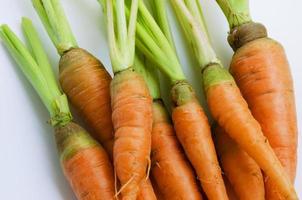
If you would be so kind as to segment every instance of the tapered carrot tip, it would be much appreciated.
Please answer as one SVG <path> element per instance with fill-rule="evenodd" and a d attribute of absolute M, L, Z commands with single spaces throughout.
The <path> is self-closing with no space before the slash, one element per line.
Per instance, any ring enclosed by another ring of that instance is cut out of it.
<path fill-rule="evenodd" d="M 146 179 L 148 175 L 148 169 L 150 165 L 151 137 L 152 123 L 152 100 L 147 85 L 142 77 L 132 69 L 129 69 L 124 71 L 117 73 L 111 83 L 112 112 L 112 116 L 115 132 L 114 155 L 114 164 L 116 173 L 121 183 L 121 187 L 120 192 L 122 193 L 123 199 L 131 199 L 136 200 L 142 181 Z"/>
<path fill-rule="evenodd" d="M 71 185 L 76 195 L 79 200 L 92 200 L 90 199 L 107 200 L 114 200 L 114 179 L 112 166 L 104 149 L 93 139 L 90 136 L 86 131 L 76 124 L 72 122 L 63 127 L 55 128 L 56 135 L 55 136 L 64 173 Z"/>
<path fill-rule="evenodd" d="M 111 78 L 109 73 L 105 69 L 103 65 L 93 56 L 83 49 L 75 48 L 64 53 L 60 61 L 60 82 L 63 90 L 67 95 L 71 103 L 76 109 L 84 120 L 87 126 L 89 127 L 94 138 L 102 144 L 108 153 L 112 158 L 113 140 L 113 127 L 111 117 L 107 117 L 111 114 L 110 91 L 110 86 Z"/>

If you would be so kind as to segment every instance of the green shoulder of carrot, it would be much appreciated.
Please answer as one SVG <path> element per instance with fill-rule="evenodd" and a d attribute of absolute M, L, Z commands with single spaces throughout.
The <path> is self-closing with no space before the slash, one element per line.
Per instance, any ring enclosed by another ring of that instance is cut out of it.
<path fill-rule="evenodd" d="M 77 43 L 69 25 L 69 24 L 60 3 L 60 0 L 32 0 L 33 5 L 37 12 L 47 32 L 53 43 L 57 49 L 58 52 L 61 56 L 65 52 L 73 48 L 77 48 Z"/>
<path fill-rule="evenodd" d="M 69 110 L 68 102 L 65 94 L 60 91 L 50 64 L 40 41 L 37 33 L 29 19 L 23 17 L 22 23 L 22 27 L 27 40 L 30 47 L 27 48 L 15 34 L 11 30 L 8 25 L 2 25 L 0 29 L 0 36 L 4 43 L 24 74 L 30 82 L 36 91 L 39 95 L 42 101 L 48 110 L 51 117 L 50 121 L 51 125 L 56 126 L 64 126 L 72 120 L 72 116 Z"/>
<path fill-rule="evenodd" d="M 207 34 L 205 23 L 203 19 L 202 14 L 201 6 L 199 1 L 191 0 L 170 0 L 175 12 L 188 40 L 192 47 L 202 72 L 204 88 L 208 105 L 213 117 L 218 123 L 239 145 L 245 151 L 252 157 L 264 172 L 275 184 L 277 190 L 285 199 L 297 199 L 297 195 L 295 191 L 294 187 L 270 145 L 264 137 L 259 123 L 254 117 L 248 107 L 247 104 L 233 78 L 228 71 L 224 68 L 214 52 Z M 240 12 L 248 6 L 242 1 L 234 1 L 230 0 L 222 2 L 230 2 L 229 6 L 237 4 L 243 6 L 238 6 L 236 12 Z"/>

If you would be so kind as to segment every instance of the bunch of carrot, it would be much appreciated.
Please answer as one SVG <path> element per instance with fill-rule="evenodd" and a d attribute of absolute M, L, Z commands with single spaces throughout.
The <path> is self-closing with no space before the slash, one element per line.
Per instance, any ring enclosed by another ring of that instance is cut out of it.
<path fill-rule="evenodd" d="M 29 19 L 23 19 L 22 26 L 31 49 L 28 49 L 6 25 L 0 27 L 0 36 L 14 58 L 41 98 L 51 116 L 49 123 L 54 127 L 57 146 L 64 173 L 79 200 L 102 200 L 116 199 L 131 200 L 182 199 L 195 200 L 208 199 L 212 200 L 243 199 L 293 200 L 298 199 L 293 185 L 296 167 L 297 130 L 293 89 L 291 76 L 285 54 L 280 44 L 268 38 L 264 25 L 253 22 L 249 14 L 248 0 L 217 0 L 228 20 L 231 30 L 227 39 L 235 52 L 229 73 L 222 65 L 211 45 L 199 0 L 170 0 L 171 4 L 197 60 L 202 76 L 202 81 L 208 106 L 215 122 L 212 129 L 207 117 L 182 69 L 170 29 L 166 11 L 166 0 L 150 0 L 151 12 L 143 0 L 99 0 L 105 13 L 110 56 L 114 75 L 113 79 L 109 74 L 99 60 L 83 49 L 79 48 L 64 13 L 59 0 L 31 0 L 49 36 L 60 55 L 59 68 L 59 82 L 64 93 L 60 90 L 38 36 Z M 170 83 L 171 108 L 172 112 L 170 117 L 161 95 L 158 73 L 162 73 Z M 74 122 L 68 106 L 68 99 L 84 120 L 91 135 Z"/>

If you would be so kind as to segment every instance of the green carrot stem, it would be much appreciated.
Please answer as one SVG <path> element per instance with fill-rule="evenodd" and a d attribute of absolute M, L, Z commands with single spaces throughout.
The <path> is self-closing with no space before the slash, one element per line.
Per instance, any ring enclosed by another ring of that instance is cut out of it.
<path fill-rule="evenodd" d="M 200 2 L 200 0 L 186 0 L 186 4 L 189 9 L 190 10 L 192 14 L 202 27 L 202 29 L 206 31 L 207 37 L 208 39 L 209 37 L 208 30 L 206 24 L 204 23 L 205 21 L 202 9 Z"/>
<path fill-rule="evenodd" d="M 139 0 L 133 0 L 131 4 L 128 25 L 126 19 L 125 6 L 125 2 L 121 1 L 113 2 L 113 0 L 106 0 L 107 25 L 108 37 L 110 50 L 110 54 L 113 70 L 115 74 L 126 69 L 133 66 L 135 53 L 135 43 L 136 23 Z M 104 7 L 104 1 L 99 1 L 103 5 Z"/>
<path fill-rule="evenodd" d="M 216 0 L 219 5 L 221 8 L 228 21 L 230 29 L 234 29 L 233 28 L 252 21 L 249 10 L 249 1 L 247 0 Z"/>
<path fill-rule="evenodd" d="M 31 20 L 27 18 L 22 18 L 22 26 L 24 34 L 26 37 L 30 46 L 29 48 L 32 50 L 33 57 L 36 61 L 36 62 L 44 76 L 48 85 L 50 92 L 52 92 L 52 96 L 57 96 L 61 95 L 61 93 L 58 87 L 56 79 L 50 64 L 48 60 L 47 56 L 44 51 L 41 43 L 38 38 L 39 38 L 38 34 L 37 33 L 33 27 Z"/>
<path fill-rule="evenodd" d="M 161 98 L 160 91 L 159 80 L 158 76 L 157 71 L 153 65 L 153 63 L 149 62 L 144 55 L 143 55 L 138 52 L 137 51 L 135 58 L 134 65 L 134 69 L 143 76 L 143 77 L 147 84 L 151 95 L 154 100 L 157 99 Z"/>
<path fill-rule="evenodd" d="M 209 65 L 213 63 L 220 63 L 212 47 L 207 34 L 206 26 L 203 19 L 201 11 L 201 6 L 199 1 L 191 0 L 170 0 L 171 4 L 172 4 L 179 21 L 185 33 L 186 37 L 193 49 L 195 56 L 197 59 L 200 68 L 203 69 Z M 195 9 L 194 4 L 198 5 L 198 9 Z M 199 14 L 195 13 L 199 12 Z"/>
<path fill-rule="evenodd" d="M 184 80 L 185 78 L 184 74 L 173 46 L 171 45 L 169 40 L 166 37 L 142 1 L 139 1 L 139 10 L 137 22 L 136 24 L 137 28 L 137 35 L 136 44 L 138 48 L 141 52 L 147 56 L 149 60 L 151 60 L 156 63 L 156 67 L 160 69 L 170 80 L 172 84 L 180 80 Z"/>
<path fill-rule="evenodd" d="M 24 74 L 38 93 L 42 101 L 48 110 L 51 116 L 51 120 L 50 121 L 53 126 L 63 126 L 71 121 L 72 117 L 69 108 L 66 96 L 61 93 L 56 83 L 54 75 L 37 33 L 29 19 L 24 18 L 22 21 L 22 27 L 29 44 L 32 49 L 32 55 L 30 52 L 17 36 L 15 35 L 7 25 L 2 25 L 0 28 L 0 36 L 6 46 Z"/>
<path fill-rule="evenodd" d="M 44 26 L 47 31 L 49 36 L 57 49 L 58 53 L 61 55 L 72 48 L 76 48 L 78 46 L 74 36 L 72 32 L 66 17 L 63 9 L 60 4 L 60 0 L 32 0 L 32 2 Z"/>
<path fill-rule="evenodd" d="M 167 0 L 151 0 L 154 16 L 155 19 L 157 23 L 166 37 L 167 39 L 174 48 L 174 44 L 172 35 L 170 29 L 165 6 L 167 2 Z"/>

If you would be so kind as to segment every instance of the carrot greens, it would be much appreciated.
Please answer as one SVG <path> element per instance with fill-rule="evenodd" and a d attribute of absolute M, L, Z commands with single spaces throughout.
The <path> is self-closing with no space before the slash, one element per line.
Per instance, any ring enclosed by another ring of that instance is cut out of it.
<path fill-rule="evenodd" d="M 175 50 L 173 42 L 171 40 L 171 35 L 168 30 L 167 23 L 162 23 L 162 25 L 166 27 L 164 33 L 152 16 L 146 7 L 142 0 L 139 3 L 139 10 L 137 24 L 137 37 L 136 44 L 140 51 L 144 53 L 148 58 L 156 63 L 158 67 L 163 73 L 168 76 L 172 84 L 178 81 L 185 80 L 185 77 L 183 72 Z M 164 35 L 167 34 L 168 38 Z"/>
<path fill-rule="evenodd" d="M 43 24 L 49 35 L 49 36 L 56 47 L 60 55 L 69 50 L 72 48 L 76 48 L 78 46 L 74 36 L 72 32 L 66 17 L 64 13 L 63 9 L 60 4 L 60 0 L 32 0 L 33 5 L 41 19 Z"/>
<path fill-rule="evenodd" d="M 234 29 L 233 28 L 252 21 L 251 18 L 249 10 L 249 1 L 247 0 L 216 0 L 225 15 L 226 16 L 229 23 L 230 29 Z"/>
<path fill-rule="evenodd" d="M 147 60 L 145 56 L 138 52 L 137 51 L 135 58 L 134 63 L 134 68 L 138 73 L 142 75 L 144 79 L 147 83 L 151 97 L 155 100 L 161 98 L 160 91 L 159 81 L 158 74 L 156 69 L 153 65 L 149 60 Z"/>
<path fill-rule="evenodd" d="M 106 1 L 99 1 L 105 8 L 107 16 L 107 26 L 111 60 L 114 73 L 122 71 L 132 66 L 134 62 L 135 48 L 135 41 L 136 23 L 139 0 L 132 0 L 129 16 L 128 22 L 126 18 L 125 7 L 125 1 L 118 1 L 108 0 Z"/>
<path fill-rule="evenodd" d="M 69 108 L 66 96 L 65 94 L 61 93 L 58 87 L 52 70 L 37 33 L 29 19 L 23 17 L 22 24 L 23 30 L 25 34 L 27 40 L 30 45 L 31 51 L 25 46 L 11 30 L 7 25 L 2 25 L 0 29 L 0 36 L 4 43 L 7 47 L 18 64 L 20 68 L 37 92 L 50 113 L 51 117 L 50 123 L 54 126 L 62 126 L 70 122 L 72 118 Z"/>

